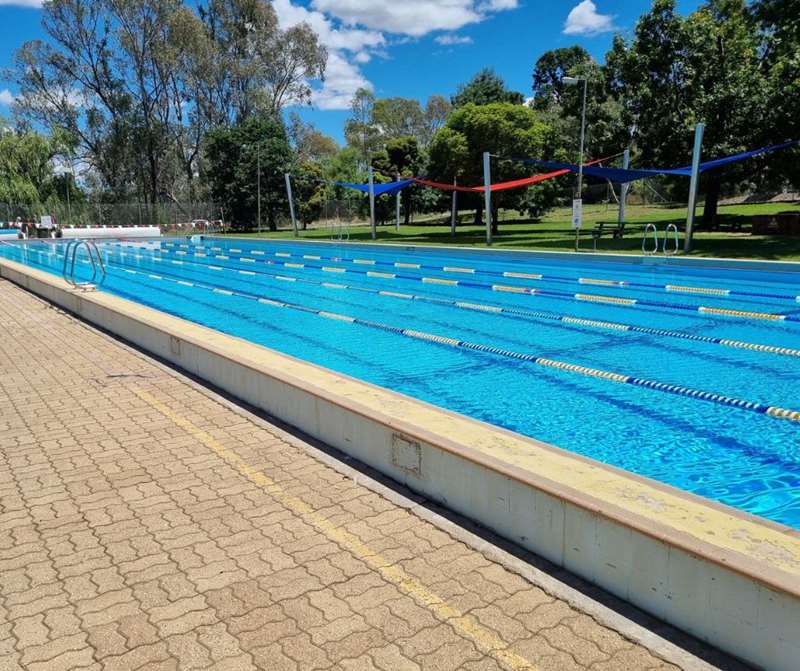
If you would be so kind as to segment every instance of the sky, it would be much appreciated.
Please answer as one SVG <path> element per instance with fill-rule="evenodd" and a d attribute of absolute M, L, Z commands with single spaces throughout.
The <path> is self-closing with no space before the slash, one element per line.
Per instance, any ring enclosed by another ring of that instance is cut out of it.
<path fill-rule="evenodd" d="M 637 17 L 649 8 L 649 0 L 272 0 L 283 29 L 305 20 L 311 24 L 330 53 L 325 82 L 315 88 L 313 106 L 300 109 L 302 116 L 341 143 L 349 100 L 360 85 L 372 89 L 377 97 L 399 96 L 419 99 L 423 103 L 432 94 L 450 95 L 482 67 L 491 67 L 504 79 L 509 87 L 531 96 L 531 74 L 535 61 L 545 50 L 580 44 L 601 63 L 615 33 L 631 36 Z M 25 41 L 44 37 L 40 26 L 41 0 L 0 0 L 0 71 L 13 65 L 14 53 Z M 0 115 L 7 115 L 16 92 L 13 83 L 2 79 L 0 73 Z M 678 0 L 679 11 L 690 12 L 699 4 L 698 0 Z"/>

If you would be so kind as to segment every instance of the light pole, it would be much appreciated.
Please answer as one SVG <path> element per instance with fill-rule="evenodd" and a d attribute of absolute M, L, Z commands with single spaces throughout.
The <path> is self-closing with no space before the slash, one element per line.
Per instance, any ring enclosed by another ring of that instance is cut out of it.
<path fill-rule="evenodd" d="M 260 140 L 259 142 L 242 144 L 242 149 L 251 150 L 255 145 L 257 157 L 257 232 L 261 234 L 261 179 L 260 156 Z"/>
<path fill-rule="evenodd" d="M 582 110 L 579 155 L 579 164 L 577 188 L 577 193 L 576 197 L 573 201 L 573 226 L 575 229 L 575 252 L 579 251 L 579 234 L 582 221 L 582 193 L 583 171 L 586 116 L 586 111 L 588 80 L 585 78 L 580 78 L 567 76 L 562 79 L 562 82 L 567 85 L 577 85 L 583 82 Z"/>
<path fill-rule="evenodd" d="M 261 232 L 261 179 L 260 156 L 260 143 L 256 143 L 257 159 L 257 228 L 259 235 Z"/>

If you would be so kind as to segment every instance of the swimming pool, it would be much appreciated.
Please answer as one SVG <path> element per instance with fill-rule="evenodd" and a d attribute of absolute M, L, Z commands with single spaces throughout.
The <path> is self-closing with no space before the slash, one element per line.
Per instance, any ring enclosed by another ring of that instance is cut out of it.
<path fill-rule="evenodd" d="M 800 409 L 800 276 L 790 273 L 547 259 L 513 254 L 489 257 L 456 251 L 212 239 L 200 244 L 174 241 L 99 243 L 109 270 L 103 290 L 423 400 L 471 416 L 800 529 L 800 423 L 780 417 Z M 63 244 L 33 242 L 0 246 L 1 255 L 60 275 Z"/>

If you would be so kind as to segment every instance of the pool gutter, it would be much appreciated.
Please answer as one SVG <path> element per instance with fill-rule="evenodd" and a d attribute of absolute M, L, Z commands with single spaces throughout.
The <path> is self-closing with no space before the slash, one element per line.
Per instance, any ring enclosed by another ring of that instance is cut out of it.
<path fill-rule="evenodd" d="M 0 258 L 0 276 L 133 343 L 373 467 L 396 480 L 672 624 L 729 653 L 765 669 L 796 669 L 800 653 L 800 534 L 788 528 L 473 419 L 471 419 L 106 293 L 76 291 L 58 277 Z"/>

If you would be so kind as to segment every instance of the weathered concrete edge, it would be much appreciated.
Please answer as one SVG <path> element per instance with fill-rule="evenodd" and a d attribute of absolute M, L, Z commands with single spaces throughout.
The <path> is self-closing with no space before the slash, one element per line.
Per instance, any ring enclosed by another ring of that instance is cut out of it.
<path fill-rule="evenodd" d="M 6 260 L 0 261 L 0 274 L 100 326 L 123 337 L 368 464 L 423 494 L 493 529 L 504 536 L 687 631 L 749 661 L 772 668 L 790 668 L 800 653 L 791 631 L 800 621 L 800 539 L 785 529 L 594 462 L 286 356 L 107 294 L 76 292 L 51 275 Z M 711 534 L 732 522 L 739 525 L 740 546 L 734 550 L 705 541 L 697 526 Z M 663 523 L 665 501 L 678 498 L 687 503 L 683 515 L 702 515 L 686 527 Z M 540 470 L 552 475 L 551 459 L 563 460 L 570 471 L 581 473 L 581 486 L 541 476 Z M 609 483 L 623 481 L 621 505 L 609 504 Z M 480 443 L 488 434 L 493 441 L 493 450 Z M 777 645 L 765 646 L 765 636 L 778 638 Z M 723 592 L 713 593 L 709 585 L 724 584 Z M 505 449 L 513 459 L 498 458 Z M 773 616 L 769 604 L 781 606 Z"/>

